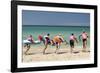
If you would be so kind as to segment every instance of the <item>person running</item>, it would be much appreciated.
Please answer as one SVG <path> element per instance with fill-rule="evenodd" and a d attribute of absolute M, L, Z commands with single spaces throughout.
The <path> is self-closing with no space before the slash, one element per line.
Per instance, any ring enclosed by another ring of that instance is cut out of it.
<path fill-rule="evenodd" d="M 45 47 L 43 51 L 43 54 L 45 54 L 45 52 L 49 44 L 50 46 L 51 43 L 49 35 L 50 36 L 49 32 L 45 37 L 44 35 L 45 41 Z"/>
<path fill-rule="evenodd" d="M 77 39 L 73 33 L 72 33 L 69 39 L 70 39 L 69 43 L 70 41 L 71 53 L 73 52 L 74 44 L 75 41 L 78 43 Z"/>
<path fill-rule="evenodd" d="M 65 41 L 64 40 L 61 35 L 60 33 L 59 35 L 55 36 L 52 41 L 53 45 L 57 46 L 56 47 L 56 49 L 55 53 L 57 53 L 57 51 L 60 47 L 61 43 Z"/>
<path fill-rule="evenodd" d="M 26 39 L 32 43 L 34 43 L 34 41 L 32 35 L 31 35 Z"/>
<path fill-rule="evenodd" d="M 26 39 L 28 40 L 24 40 L 24 45 L 25 43 L 24 47 L 27 47 L 27 49 L 25 53 L 26 55 L 30 48 L 30 45 L 34 43 L 34 41 L 32 35 L 28 35 L 30 36 Z"/>
<path fill-rule="evenodd" d="M 83 49 L 84 53 L 86 51 L 87 45 L 87 40 L 88 36 L 86 32 L 84 30 L 80 36 L 79 35 L 79 40 L 81 36 L 82 37 Z"/>
<path fill-rule="evenodd" d="M 42 35 L 39 35 L 38 37 L 38 41 L 39 39 L 41 43 L 42 41 L 45 46 L 45 40 Z"/>

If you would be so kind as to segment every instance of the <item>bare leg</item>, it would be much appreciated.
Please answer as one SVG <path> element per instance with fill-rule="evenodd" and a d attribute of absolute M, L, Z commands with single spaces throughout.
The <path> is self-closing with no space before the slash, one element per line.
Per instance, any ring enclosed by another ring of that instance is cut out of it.
<path fill-rule="evenodd" d="M 83 46 L 84 51 L 86 52 L 86 49 L 87 41 L 84 41 Z"/>
<path fill-rule="evenodd" d="M 65 39 L 65 45 L 69 44 L 68 43 Z"/>
<path fill-rule="evenodd" d="M 71 46 L 71 53 L 73 53 L 73 50 L 74 46 L 75 45 Z"/>
<path fill-rule="evenodd" d="M 56 45 L 56 49 L 55 53 L 57 53 L 58 47 L 58 45 Z"/>
<path fill-rule="evenodd" d="M 45 40 L 42 40 L 42 41 L 45 46 Z"/>
<path fill-rule="evenodd" d="M 59 43 L 56 45 L 56 49 L 55 53 L 57 53 L 58 49 L 60 48 L 60 44 Z"/>
<path fill-rule="evenodd" d="M 74 46 L 71 46 L 71 54 L 73 51 Z"/>
<path fill-rule="evenodd" d="M 85 50 L 87 47 L 87 39 L 85 42 Z"/>
<path fill-rule="evenodd" d="M 48 44 L 46 44 L 44 50 L 43 49 L 43 54 L 45 54 L 45 50 L 47 49 Z"/>
<path fill-rule="evenodd" d="M 25 47 L 29 44 L 24 44 L 24 48 Z"/>
<path fill-rule="evenodd" d="M 71 46 L 71 52 L 70 50 L 71 54 L 73 50 Z"/>
<path fill-rule="evenodd" d="M 29 43 L 27 46 L 27 49 L 25 53 L 26 55 L 28 51 L 29 51 L 30 47 Z"/>
<path fill-rule="evenodd" d="M 70 47 L 71 49 L 70 51 L 72 54 L 74 46 L 74 41 L 70 40 Z"/>
<path fill-rule="evenodd" d="M 83 52 L 87 51 L 86 50 L 86 41 L 83 41 Z"/>

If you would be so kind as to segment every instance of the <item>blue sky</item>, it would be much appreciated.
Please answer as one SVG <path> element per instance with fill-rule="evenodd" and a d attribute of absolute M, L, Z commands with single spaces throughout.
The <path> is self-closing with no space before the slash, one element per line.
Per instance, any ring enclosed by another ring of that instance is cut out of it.
<path fill-rule="evenodd" d="M 22 13 L 22 24 L 25 25 L 47 25 L 54 26 L 52 25 L 59 26 L 90 26 L 90 14 L 88 13 L 78 13 L 64 12 L 52 12 L 48 11 L 50 12 L 46 11 L 39 11 L 27 10 L 23 10 Z"/>

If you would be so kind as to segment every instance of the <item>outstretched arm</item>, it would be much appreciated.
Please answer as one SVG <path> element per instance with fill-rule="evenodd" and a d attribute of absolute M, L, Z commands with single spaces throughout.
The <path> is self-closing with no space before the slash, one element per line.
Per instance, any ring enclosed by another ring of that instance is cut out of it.
<path fill-rule="evenodd" d="M 70 44 L 65 40 L 63 41 L 67 44 Z"/>
<path fill-rule="evenodd" d="M 76 37 L 75 39 L 78 44 L 78 41 Z"/>
<path fill-rule="evenodd" d="M 87 38 L 89 38 L 88 34 L 86 34 L 87 36 Z"/>
<path fill-rule="evenodd" d="M 81 37 L 82 35 L 79 36 L 79 41 L 81 41 Z"/>

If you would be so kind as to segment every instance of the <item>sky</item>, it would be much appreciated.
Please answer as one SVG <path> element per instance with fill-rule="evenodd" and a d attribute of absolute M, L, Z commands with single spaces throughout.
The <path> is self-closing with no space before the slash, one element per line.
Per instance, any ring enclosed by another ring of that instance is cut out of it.
<path fill-rule="evenodd" d="M 22 10 L 22 25 L 42 25 L 57 26 L 90 26 L 90 14 L 88 13 L 76 13 L 72 12 L 74 13 L 70 12 L 55 12 L 45 11 L 41 11 L 27 10 Z"/>

